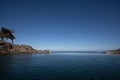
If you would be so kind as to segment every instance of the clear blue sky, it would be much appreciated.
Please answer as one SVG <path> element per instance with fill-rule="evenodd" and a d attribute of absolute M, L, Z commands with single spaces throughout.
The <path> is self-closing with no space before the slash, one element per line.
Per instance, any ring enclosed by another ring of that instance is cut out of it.
<path fill-rule="evenodd" d="M 15 30 L 15 34 L 16 38 L 15 43 L 24 44 L 28 44 L 34 47 L 34 48 L 41 49 L 62 50 L 104 50 L 120 48 L 120 0 L 0 0 L 0 24 L 1 28 L 3 26 Z"/>

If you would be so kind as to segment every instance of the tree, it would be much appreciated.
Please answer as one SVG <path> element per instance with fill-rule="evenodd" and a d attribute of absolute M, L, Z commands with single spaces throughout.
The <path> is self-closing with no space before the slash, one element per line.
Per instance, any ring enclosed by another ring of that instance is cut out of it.
<path fill-rule="evenodd" d="M 13 39 L 15 39 L 15 37 L 12 33 L 8 38 L 10 38 L 13 44 Z"/>
<path fill-rule="evenodd" d="M 3 34 L 0 30 L 0 37 L 2 41 L 3 39 Z"/>
<path fill-rule="evenodd" d="M 6 28 L 2 27 L 0 33 L 1 40 L 5 39 L 3 38 L 11 39 L 11 40 L 13 44 L 13 39 L 15 39 L 15 36 L 11 33 L 14 33 L 14 31 Z"/>

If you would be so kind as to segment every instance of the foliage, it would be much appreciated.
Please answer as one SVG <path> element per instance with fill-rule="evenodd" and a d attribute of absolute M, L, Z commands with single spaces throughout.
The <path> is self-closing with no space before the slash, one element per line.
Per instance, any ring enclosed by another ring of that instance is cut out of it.
<path fill-rule="evenodd" d="M 6 29 L 8 28 L 1 27 L 0 33 L 0 37 L 3 42 L 4 38 L 8 39 L 12 39 L 11 40 L 13 44 L 13 39 L 15 39 L 15 38 L 14 34 L 13 36 L 14 30 Z"/>

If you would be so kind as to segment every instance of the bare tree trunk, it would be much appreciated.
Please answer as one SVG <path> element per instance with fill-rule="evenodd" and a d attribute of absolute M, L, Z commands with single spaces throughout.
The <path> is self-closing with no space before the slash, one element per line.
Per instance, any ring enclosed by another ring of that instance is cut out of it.
<path fill-rule="evenodd" d="M 1 37 L 2 42 L 3 41 L 3 37 Z"/>
<path fill-rule="evenodd" d="M 13 43 L 13 39 L 11 39 L 12 41 L 12 45 Z"/>

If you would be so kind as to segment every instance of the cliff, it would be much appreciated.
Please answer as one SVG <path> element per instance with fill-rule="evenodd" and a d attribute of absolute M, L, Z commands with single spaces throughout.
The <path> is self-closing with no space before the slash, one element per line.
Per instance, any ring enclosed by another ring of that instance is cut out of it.
<path fill-rule="evenodd" d="M 110 50 L 105 53 L 112 54 L 120 54 L 120 48 L 115 50 Z"/>
<path fill-rule="evenodd" d="M 28 45 L 26 45 L 14 44 L 4 41 L 0 41 L 0 53 L 2 54 L 6 54 L 11 53 L 9 54 L 16 53 L 50 53 L 50 51 L 48 50 L 37 50 Z"/>

